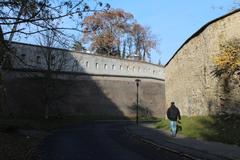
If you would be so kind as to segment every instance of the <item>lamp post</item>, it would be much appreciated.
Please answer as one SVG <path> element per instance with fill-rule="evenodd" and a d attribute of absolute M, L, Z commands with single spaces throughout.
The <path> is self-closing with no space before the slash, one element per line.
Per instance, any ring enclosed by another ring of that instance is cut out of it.
<path fill-rule="evenodd" d="M 136 123 L 138 127 L 139 118 L 138 117 L 138 111 L 139 109 L 138 100 L 139 102 L 138 97 L 138 90 L 139 84 L 141 80 L 139 79 L 137 79 L 135 80 L 137 88 L 137 92 L 136 96 L 137 100 L 136 113 Z"/>

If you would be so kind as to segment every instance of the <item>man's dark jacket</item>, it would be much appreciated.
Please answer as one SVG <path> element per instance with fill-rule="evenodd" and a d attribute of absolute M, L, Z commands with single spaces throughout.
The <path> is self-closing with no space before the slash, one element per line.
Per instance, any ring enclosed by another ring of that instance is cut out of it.
<path fill-rule="evenodd" d="M 178 118 L 180 121 L 181 118 L 179 109 L 174 105 L 172 105 L 172 106 L 168 108 L 167 112 L 167 116 L 169 120 L 173 121 L 177 121 Z"/>

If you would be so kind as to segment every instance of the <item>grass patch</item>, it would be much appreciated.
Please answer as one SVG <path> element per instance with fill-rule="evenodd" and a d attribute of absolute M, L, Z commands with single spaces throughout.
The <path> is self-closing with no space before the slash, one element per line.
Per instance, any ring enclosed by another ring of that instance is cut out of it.
<path fill-rule="evenodd" d="M 240 132 L 240 115 L 223 115 L 219 116 L 202 116 L 186 117 L 182 117 L 181 124 L 182 130 L 178 133 L 190 138 L 201 139 L 211 141 L 216 141 L 231 144 L 235 144 L 240 146 L 240 136 L 239 138 Z M 160 119 L 160 121 L 156 123 L 156 128 L 160 128 L 166 130 L 170 130 L 169 127 L 169 121 L 166 119 Z"/>

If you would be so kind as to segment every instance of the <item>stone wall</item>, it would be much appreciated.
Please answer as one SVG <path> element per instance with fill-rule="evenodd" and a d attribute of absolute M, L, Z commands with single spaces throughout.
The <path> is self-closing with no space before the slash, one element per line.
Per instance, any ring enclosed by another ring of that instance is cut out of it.
<path fill-rule="evenodd" d="M 102 76 L 79 75 L 65 74 L 56 74 L 57 78 L 54 83 L 54 92 L 51 96 L 52 100 L 49 107 L 49 115 L 53 116 L 58 114 L 67 116 L 72 115 L 91 115 L 117 117 L 135 117 L 136 113 L 136 87 L 135 78 L 120 77 Z M 32 73 L 34 72 L 29 73 L 17 71 L 11 71 L 6 73 L 4 82 L 6 87 L 6 94 L 4 111 L 9 114 L 15 115 L 38 116 L 44 116 L 46 107 L 44 104 L 44 98 L 46 90 L 45 81 L 40 77 L 45 77 L 41 72 Z M 140 115 L 147 117 L 163 117 L 165 113 L 165 100 L 164 81 L 142 78 L 139 87 L 139 105 Z"/>
<path fill-rule="evenodd" d="M 3 82 L 6 89 L 4 99 L 5 104 L 3 109 L 5 113 L 16 115 L 37 116 L 43 116 L 46 110 L 46 99 L 48 99 L 49 115 L 92 115 L 103 116 L 126 117 L 134 117 L 136 113 L 136 85 L 135 81 L 137 78 L 141 80 L 139 87 L 139 104 L 140 114 L 146 117 L 157 117 L 164 116 L 165 112 L 165 98 L 164 75 L 164 67 L 143 62 L 118 59 L 66 50 L 19 43 L 13 43 L 14 56 L 12 56 L 12 69 L 3 72 L 4 81 Z M 47 63 L 46 56 L 50 51 L 53 58 L 49 66 L 51 67 L 50 71 L 51 77 L 47 71 Z"/>
<path fill-rule="evenodd" d="M 169 105 L 171 101 L 174 101 L 184 115 L 202 115 L 213 114 L 224 111 L 229 112 L 240 113 L 240 93 L 239 80 L 230 80 L 231 91 L 227 93 L 223 92 L 222 81 L 213 77 L 212 73 L 214 65 L 213 62 L 213 55 L 219 53 L 219 44 L 230 39 L 240 37 L 240 11 L 236 11 L 227 15 L 226 15 L 209 23 L 204 26 L 184 43 L 182 47 L 178 50 L 172 59 L 168 63 L 165 68 L 166 103 Z"/>
<path fill-rule="evenodd" d="M 25 69 L 30 70 L 28 69 L 39 70 L 46 70 L 47 66 L 46 53 L 47 55 L 50 51 L 53 58 L 52 65 L 52 70 L 58 70 L 66 72 L 72 72 L 89 74 L 94 75 L 104 75 L 123 76 L 146 77 L 160 79 L 164 80 L 164 70 L 163 66 L 156 65 L 148 63 L 141 61 L 136 61 L 117 58 L 111 57 L 102 56 L 94 54 L 89 54 L 81 52 L 77 52 L 69 50 L 32 45 L 20 43 L 13 43 L 14 53 L 17 56 L 13 56 L 12 60 L 13 68 L 16 69 Z"/>

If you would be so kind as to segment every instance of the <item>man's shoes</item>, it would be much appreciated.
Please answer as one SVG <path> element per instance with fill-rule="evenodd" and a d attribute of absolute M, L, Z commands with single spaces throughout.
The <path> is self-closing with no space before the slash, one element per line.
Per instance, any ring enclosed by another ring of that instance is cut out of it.
<path fill-rule="evenodd" d="M 173 137 L 176 137 L 176 134 L 175 133 L 171 133 L 172 138 Z"/>

